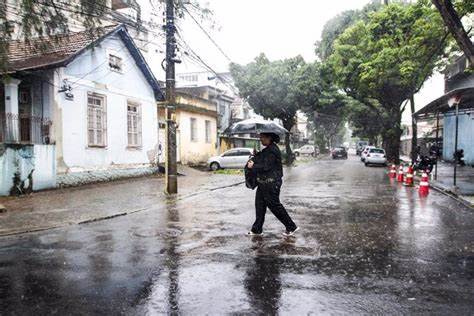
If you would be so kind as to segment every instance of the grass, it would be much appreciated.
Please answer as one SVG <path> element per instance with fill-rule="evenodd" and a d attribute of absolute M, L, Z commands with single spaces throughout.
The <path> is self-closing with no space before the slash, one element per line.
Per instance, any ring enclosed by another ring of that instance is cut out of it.
<path fill-rule="evenodd" d="M 216 174 L 233 175 L 244 175 L 244 171 L 241 169 L 220 169 L 212 173 Z"/>

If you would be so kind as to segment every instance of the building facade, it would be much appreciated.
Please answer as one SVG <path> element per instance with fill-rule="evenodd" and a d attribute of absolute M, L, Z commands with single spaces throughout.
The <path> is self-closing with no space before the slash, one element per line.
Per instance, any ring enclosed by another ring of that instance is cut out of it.
<path fill-rule="evenodd" d="M 19 191 L 74 185 L 149 173 L 156 169 L 158 150 L 158 123 L 156 101 L 164 98 L 157 81 L 147 65 L 141 53 L 124 26 L 105 27 L 99 37 L 92 37 L 85 32 L 72 33 L 46 43 L 47 50 L 37 50 L 21 41 L 11 43 L 9 56 L 8 77 L 4 81 L 0 106 L 0 141 L 6 154 L 2 156 L 2 182 L 0 194 L 7 194 L 16 186 Z M 29 169 L 14 168 L 17 165 L 31 165 Z M 38 167 L 45 164 L 49 167 Z M 38 187 L 38 183 L 46 184 Z"/>
<path fill-rule="evenodd" d="M 177 143 L 177 161 L 189 165 L 200 165 L 205 164 L 210 157 L 216 155 L 217 151 L 217 126 L 218 116 L 216 104 L 206 99 L 194 96 L 182 91 L 182 89 L 178 89 L 176 100 L 176 105 Z M 160 156 L 160 163 L 165 161 L 165 126 L 164 122 L 160 124 L 160 146 L 163 150 Z M 163 103 L 159 105 L 160 109 L 159 114 L 160 117 L 165 117 L 165 106 Z"/>
<path fill-rule="evenodd" d="M 463 55 L 455 60 L 455 62 L 448 66 L 445 73 L 445 94 L 431 102 L 414 114 L 418 121 L 429 120 L 439 117 L 443 120 L 442 156 L 444 161 L 454 161 L 454 154 L 456 150 L 463 150 L 465 163 L 470 165 L 474 165 L 474 76 L 469 69 L 468 61 Z"/>

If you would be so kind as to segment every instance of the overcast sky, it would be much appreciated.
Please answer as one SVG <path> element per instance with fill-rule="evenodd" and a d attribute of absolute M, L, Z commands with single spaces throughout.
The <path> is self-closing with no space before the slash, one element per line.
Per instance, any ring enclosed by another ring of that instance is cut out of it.
<path fill-rule="evenodd" d="M 320 38 L 323 25 L 332 17 L 345 10 L 363 7 L 369 0 L 272 0 L 203 0 L 214 12 L 214 17 L 220 29 L 211 29 L 209 23 L 204 22 L 203 25 L 215 40 L 235 63 L 247 63 L 263 51 L 271 60 L 292 57 L 300 54 L 308 61 L 314 59 L 314 42 Z M 183 35 L 190 46 L 212 67 L 217 71 L 226 71 L 229 62 L 206 37 L 193 21 L 189 20 L 182 22 Z M 177 73 L 202 69 L 185 60 L 185 62 L 177 67 Z"/>

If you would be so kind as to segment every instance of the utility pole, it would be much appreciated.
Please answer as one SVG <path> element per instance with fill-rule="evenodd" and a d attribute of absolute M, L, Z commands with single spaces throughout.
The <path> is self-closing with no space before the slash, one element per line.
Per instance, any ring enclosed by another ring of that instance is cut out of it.
<path fill-rule="evenodd" d="M 176 136 L 175 111 L 176 104 L 175 91 L 175 59 L 176 55 L 175 22 L 175 15 L 174 0 L 166 0 L 166 139 L 166 160 L 165 164 L 166 186 L 166 194 L 177 194 L 177 159 Z"/>

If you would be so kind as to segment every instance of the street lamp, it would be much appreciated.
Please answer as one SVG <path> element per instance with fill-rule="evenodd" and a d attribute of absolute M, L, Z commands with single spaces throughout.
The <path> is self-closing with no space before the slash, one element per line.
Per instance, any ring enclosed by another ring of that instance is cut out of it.
<path fill-rule="evenodd" d="M 454 95 L 448 99 L 448 105 L 451 109 L 454 105 L 455 107 L 455 129 L 454 160 L 454 166 L 453 183 L 454 189 L 456 189 L 457 173 L 457 162 L 458 140 L 458 126 L 459 104 L 461 99 L 461 95 Z"/>

